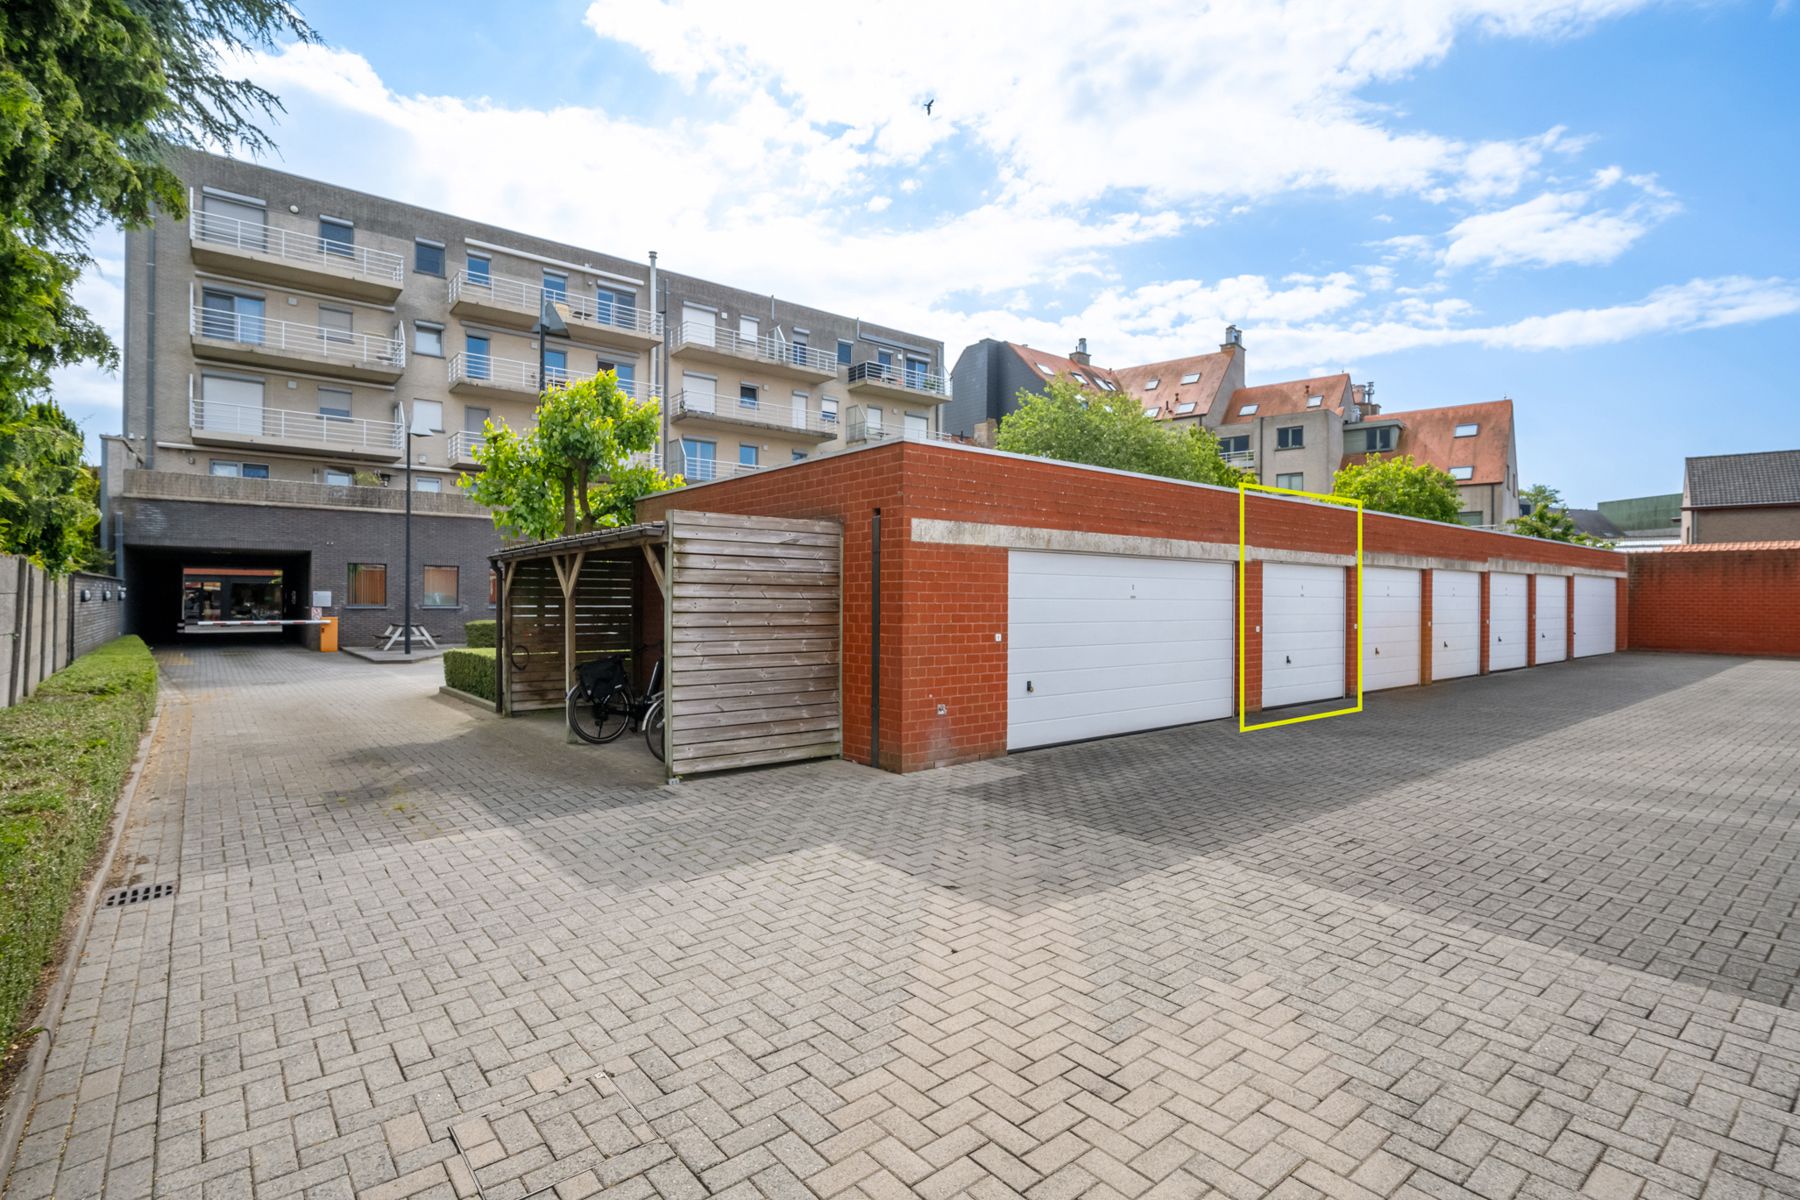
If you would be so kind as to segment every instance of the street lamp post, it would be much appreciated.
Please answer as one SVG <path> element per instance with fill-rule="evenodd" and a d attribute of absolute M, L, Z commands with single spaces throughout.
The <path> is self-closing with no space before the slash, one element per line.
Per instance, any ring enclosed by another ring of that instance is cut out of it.
<path fill-rule="evenodd" d="M 570 338 L 570 333 L 549 292 L 542 292 L 539 317 L 532 330 L 538 337 L 538 366 L 537 381 L 540 393 L 547 390 L 546 367 L 546 337 L 551 336 Z"/>
<path fill-rule="evenodd" d="M 430 431 L 416 429 L 413 424 L 414 416 L 401 412 L 407 417 L 402 439 L 405 458 L 404 486 L 406 491 L 403 540 L 403 653 L 409 659 L 412 652 L 412 607 L 411 562 L 413 495 L 413 440 L 427 435 Z"/>

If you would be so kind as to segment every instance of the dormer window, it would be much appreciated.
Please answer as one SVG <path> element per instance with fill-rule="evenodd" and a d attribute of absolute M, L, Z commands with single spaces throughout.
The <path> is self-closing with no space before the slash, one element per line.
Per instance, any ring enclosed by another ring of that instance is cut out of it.
<path fill-rule="evenodd" d="M 1240 416 L 1249 416 L 1253 415 L 1257 412 L 1259 405 L 1256 403 L 1250 403 L 1240 406 L 1239 413 Z"/>
<path fill-rule="evenodd" d="M 1471 437 L 1478 435 L 1479 427 L 1477 423 L 1458 424 L 1454 430 L 1454 437 L 1458 438 Z"/>
<path fill-rule="evenodd" d="M 1185 385 L 1189 385 L 1197 383 L 1200 377 L 1200 372 L 1191 372 L 1181 375 L 1181 384 Z"/>
<path fill-rule="evenodd" d="M 1473 470 L 1473 466 L 1455 466 L 1450 469 L 1449 473 L 1453 479 L 1460 481 L 1467 481 L 1472 479 Z"/>
<path fill-rule="evenodd" d="M 1322 396 L 1315 395 L 1307 397 L 1306 405 L 1309 409 L 1321 407 L 1323 400 Z"/>
<path fill-rule="evenodd" d="M 1149 391 L 1156 390 L 1160 382 L 1159 378 L 1152 378 L 1145 383 L 1144 390 Z"/>
<path fill-rule="evenodd" d="M 1184 402 L 1177 405 L 1175 411 L 1177 415 L 1184 415 L 1192 413 L 1197 406 L 1195 402 Z"/>

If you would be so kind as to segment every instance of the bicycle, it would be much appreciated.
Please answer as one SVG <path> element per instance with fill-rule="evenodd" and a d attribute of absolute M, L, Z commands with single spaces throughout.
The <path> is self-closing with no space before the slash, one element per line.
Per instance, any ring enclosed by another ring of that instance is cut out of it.
<path fill-rule="evenodd" d="M 643 732 L 647 746 L 660 762 L 664 756 L 664 698 L 662 690 L 662 662 L 655 663 L 647 688 L 641 695 L 632 687 L 623 656 L 612 656 L 584 664 L 577 669 L 577 681 L 566 695 L 566 711 L 569 727 L 581 740 L 593 744 L 611 743 L 634 726 Z"/>

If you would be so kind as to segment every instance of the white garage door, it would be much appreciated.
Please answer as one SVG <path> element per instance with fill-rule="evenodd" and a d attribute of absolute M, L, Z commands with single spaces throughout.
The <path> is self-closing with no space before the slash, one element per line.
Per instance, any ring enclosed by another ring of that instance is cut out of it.
<path fill-rule="evenodd" d="M 1420 684 L 1421 606 L 1421 574 L 1416 569 L 1366 568 L 1363 573 L 1363 689 L 1367 691 Z"/>
<path fill-rule="evenodd" d="M 1263 572 L 1263 666 L 1262 701 L 1265 708 L 1343 697 L 1345 690 L 1345 570 L 1338 567 L 1267 563 Z"/>
<path fill-rule="evenodd" d="M 1479 674 L 1480 666 L 1480 574 L 1471 572 L 1433 570 L 1432 576 L 1432 679 L 1439 680 Z"/>
<path fill-rule="evenodd" d="M 1616 585 L 1613 579 L 1577 575 L 1574 580 L 1574 658 L 1614 653 L 1616 634 Z"/>
<path fill-rule="evenodd" d="M 1536 664 L 1540 664 L 1562 661 L 1567 657 L 1567 617 L 1568 579 L 1562 576 L 1538 575 L 1533 577 L 1536 591 L 1535 602 L 1535 619 L 1537 634 Z"/>
<path fill-rule="evenodd" d="M 1496 671 L 1520 668 L 1526 666 L 1529 631 L 1527 590 L 1529 577 L 1522 574 L 1496 572 L 1489 575 L 1489 671 Z"/>
<path fill-rule="evenodd" d="M 1014 551 L 1009 556 L 1008 749 L 1017 749 L 1221 718 L 1232 714 L 1235 661 L 1235 599 L 1233 567 L 1227 563 Z"/>

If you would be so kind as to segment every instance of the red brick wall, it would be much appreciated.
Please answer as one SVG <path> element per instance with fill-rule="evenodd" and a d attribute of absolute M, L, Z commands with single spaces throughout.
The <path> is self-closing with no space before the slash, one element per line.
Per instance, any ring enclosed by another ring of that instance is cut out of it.
<path fill-rule="evenodd" d="M 1629 599 L 1621 602 L 1619 636 L 1623 648 L 1748 655 L 1800 656 L 1800 546 L 1763 549 L 1686 548 L 1629 555 Z"/>
<path fill-rule="evenodd" d="M 1235 492 L 927 444 L 898 442 L 700 486 L 639 503 L 639 518 L 652 521 L 671 508 L 838 519 L 844 525 L 844 741 L 846 758 L 870 763 L 870 514 L 882 512 L 881 692 L 878 766 L 905 771 L 1004 754 L 1006 732 L 1008 552 L 1001 548 L 912 543 L 913 518 L 1230 543 L 1238 539 L 1238 497 Z M 1467 559 L 1479 569 L 1494 557 L 1613 568 L 1618 556 L 1577 546 L 1534 542 L 1463 528 L 1370 513 L 1365 520 L 1366 551 Z M 1355 513 L 1336 506 L 1251 495 L 1246 502 L 1246 540 L 1252 545 L 1349 555 L 1355 550 Z M 1261 708 L 1260 565 L 1252 561 L 1246 574 L 1245 689 L 1251 711 Z M 1352 633 L 1346 676 L 1353 691 L 1357 669 Z M 1429 640 L 1423 633 L 1426 679 L 1430 671 Z M 1429 620 L 1429 575 L 1424 601 Z"/>

